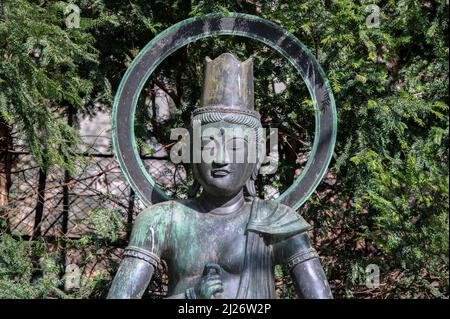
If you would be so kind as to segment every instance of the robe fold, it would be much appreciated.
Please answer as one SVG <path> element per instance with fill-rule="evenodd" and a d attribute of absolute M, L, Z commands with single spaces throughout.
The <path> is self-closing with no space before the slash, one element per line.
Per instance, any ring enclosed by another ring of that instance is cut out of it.
<path fill-rule="evenodd" d="M 255 198 L 252 204 L 250 216 L 246 229 L 246 245 L 243 270 L 241 274 L 240 282 L 236 298 L 239 299 L 271 299 L 275 298 L 274 258 L 273 259 L 272 243 L 277 241 L 286 239 L 295 235 L 305 232 L 311 226 L 291 208 L 282 204 L 272 201 L 267 201 Z"/>

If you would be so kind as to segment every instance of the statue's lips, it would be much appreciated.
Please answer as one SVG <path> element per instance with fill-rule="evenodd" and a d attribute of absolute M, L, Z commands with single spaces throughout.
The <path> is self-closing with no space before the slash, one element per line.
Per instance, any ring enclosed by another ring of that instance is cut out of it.
<path fill-rule="evenodd" d="M 212 176 L 215 177 L 221 177 L 229 175 L 231 172 L 231 171 L 224 169 L 215 169 L 211 171 Z"/>

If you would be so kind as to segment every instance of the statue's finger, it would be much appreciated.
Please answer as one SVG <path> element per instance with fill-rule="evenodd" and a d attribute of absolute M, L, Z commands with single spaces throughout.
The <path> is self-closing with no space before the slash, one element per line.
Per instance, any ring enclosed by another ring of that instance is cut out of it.
<path fill-rule="evenodd" d="M 207 286 L 210 287 L 217 285 L 222 285 L 222 281 L 220 280 L 212 280 L 207 282 Z"/>
<path fill-rule="evenodd" d="M 209 274 L 216 274 L 221 275 L 222 271 L 222 268 L 218 264 L 210 262 L 208 262 L 205 266 L 203 273 L 204 277 L 205 276 Z"/>
<path fill-rule="evenodd" d="M 207 289 L 208 295 L 212 296 L 213 295 L 218 293 L 222 293 L 223 291 L 223 286 L 221 285 L 216 285 L 211 287 L 210 287 Z"/>
<path fill-rule="evenodd" d="M 206 277 L 208 281 L 222 280 L 220 279 L 222 278 L 218 275 L 209 275 Z"/>

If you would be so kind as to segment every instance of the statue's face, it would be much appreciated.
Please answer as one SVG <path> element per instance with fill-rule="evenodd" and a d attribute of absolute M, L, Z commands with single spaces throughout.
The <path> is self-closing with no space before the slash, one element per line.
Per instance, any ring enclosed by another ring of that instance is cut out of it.
<path fill-rule="evenodd" d="M 216 196 L 237 194 L 243 187 L 251 175 L 255 165 L 256 149 L 256 144 L 254 141 L 255 131 L 245 126 L 236 124 L 231 124 L 223 122 L 202 125 L 201 130 L 201 149 L 202 155 L 200 163 L 193 163 L 194 176 L 202 186 L 204 191 Z"/>

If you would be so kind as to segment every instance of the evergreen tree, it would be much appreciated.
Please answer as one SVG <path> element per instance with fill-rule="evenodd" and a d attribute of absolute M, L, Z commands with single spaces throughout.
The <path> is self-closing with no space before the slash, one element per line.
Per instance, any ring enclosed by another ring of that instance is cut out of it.
<path fill-rule="evenodd" d="M 298 211 L 314 225 L 313 238 L 319 249 L 336 297 L 448 297 L 448 203 L 449 199 L 448 180 L 448 1 L 417 1 L 413 0 L 385 1 L 316 0 L 306 1 L 162 1 L 152 0 L 120 1 L 86 0 L 74 1 L 82 11 L 80 29 L 66 29 L 64 11 L 68 3 L 44 1 L 3 0 L 0 15 L 0 134 L 2 150 L 10 147 L 10 133 L 12 129 L 22 134 L 37 161 L 45 168 L 55 164 L 70 170 L 76 161 L 77 137 L 73 129 L 68 127 L 64 115 L 68 107 L 94 112 L 93 100 L 103 93 L 105 80 L 115 90 L 128 65 L 136 55 L 157 33 L 186 18 L 213 12 L 239 12 L 257 15 L 277 23 L 294 34 L 313 52 L 330 80 L 338 111 L 338 134 L 336 148 L 329 175 L 311 199 Z M 201 40 L 182 49 L 168 57 L 145 86 L 140 102 L 136 132 L 142 142 L 152 135 L 162 142 L 167 141 L 170 127 L 188 125 L 190 111 L 198 105 L 205 55 L 214 58 L 225 51 L 233 52 L 241 59 L 254 57 L 256 106 L 263 116 L 264 126 L 279 127 L 280 136 L 280 164 L 276 176 L 260 177 L 259 185 L 270 184 L 281 191 L 286 190 L 303 167 L 313 140 L 314 125 L 310 99 L 301 79 L 279 55 L 252 41 L 235 37 Z M 171 98 L 175 111 L 169 121 L 159 123 L 154 120 L 154 89 L 162 90 Z M 382 286 L 376 290 L 364 287 L 366 267 L 369 263 L 380 266 Z M 287 89 L 275 95 L 273 88 L 274 82 L 286 84 Z M 293 297 L 289 284 L 282 289 L 281 297 Z M 369 16 L 378 12 L 374 4 L 379 8 L 379 26 Z M 106 94 L 101 96 L 109 107 L 113 100 Z M 282 279 L 283 273 L 278 268 L 277 273 Z"/>

